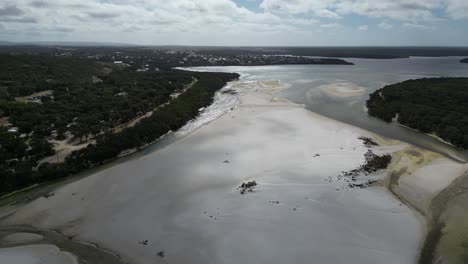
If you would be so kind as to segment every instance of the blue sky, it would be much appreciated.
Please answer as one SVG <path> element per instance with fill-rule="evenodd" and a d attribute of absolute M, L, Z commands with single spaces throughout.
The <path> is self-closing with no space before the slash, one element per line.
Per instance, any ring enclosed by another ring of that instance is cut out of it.
<path fill-rule="evenodd" d="M 0 4 L 0 39 L 11 41 L 92 41 L 163 45 L 219 45 L 242 46 L 370 46 L 418 45 L 435 46 L 441 45 L 452 46 L 468 46 L 468 0 L 374 0 L 370 1 L 354 0 L 169 0 L 2 0 Z"/>

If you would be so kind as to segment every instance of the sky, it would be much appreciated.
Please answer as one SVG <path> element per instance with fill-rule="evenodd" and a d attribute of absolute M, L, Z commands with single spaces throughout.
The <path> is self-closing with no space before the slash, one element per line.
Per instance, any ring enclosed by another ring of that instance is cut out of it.
<path fill-rule="evenodd" d="M 291 0 L 287 1 L 283 0 L 0 0 L 0 41 L 26 42 L 35 41 L 63 41 L 108 42 L 149 45 L 197 45 L 220 46 L 425 46 L 468 46 L 468 0 Z"/>

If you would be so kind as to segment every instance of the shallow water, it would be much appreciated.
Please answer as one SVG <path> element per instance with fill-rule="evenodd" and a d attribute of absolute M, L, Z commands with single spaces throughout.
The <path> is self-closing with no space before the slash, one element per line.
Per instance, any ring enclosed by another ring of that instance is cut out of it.
<path fill-rule="evenodd" d="M 365 111 L 365 103 L 370 93 L 386 85 L 407 80 L 428 77 L 468 77 L 468 65 L 459 63 L 460 57 L 443 57 L 439 58 L 417 58 L 386 60 L 356 59 L 347 59 L 353 62 L 355 66 L 330 65 L 326 66 L 318 65 L 259 66 L 247 67 L 203 67 L 191 68 L 195 70 L 239 72 L 244 80 L 279 80 L 283 85 L 287 86 L 282 95 L 297 103 L 304 104 L 309 110 L 334 119 L 360 127 L 383 136 L 399 140 L 434 151 L 457 160 L 468 161 L 468 151 L 461 151 L 432 137 L 392 124 L 388 124 L 375 118 L 369 117 Z M 331 96 L 322 92 L 320 85 L 348 82 L 366 89 L 360 96 L 344 97 Z"/>

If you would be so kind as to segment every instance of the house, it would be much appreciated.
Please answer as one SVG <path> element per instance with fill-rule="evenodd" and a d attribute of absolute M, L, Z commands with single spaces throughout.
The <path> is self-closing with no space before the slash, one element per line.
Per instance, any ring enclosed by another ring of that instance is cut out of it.
<path fill-rule="evenodd" d="M 17 133 L 19 129 L 18 127 L 12 127 L 8 129 L 8 132 L 13 133 Z"/>

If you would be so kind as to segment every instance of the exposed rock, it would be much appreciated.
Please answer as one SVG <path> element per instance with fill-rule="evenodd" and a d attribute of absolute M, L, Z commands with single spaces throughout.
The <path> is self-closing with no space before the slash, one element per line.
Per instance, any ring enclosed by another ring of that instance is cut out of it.
<path fill-rule="evenodd" d="M 245 194 L 245 192 L 253 192 L 254 189 L 257 185 L 256 180 L 245 183 L 243 183 L 239 186 L 238 190 L 239 189 L 241 194 Z"/>
<path fill-rule="evenodd" d="M 358 139 L 363 141 L 363 144 L 368 148 L 370 148 L 374 146 L 379 146 L 379 144 L 375 142 L 372 138 L 365 137 L 361 136 L 363 137 L 359 137 Z"/>

